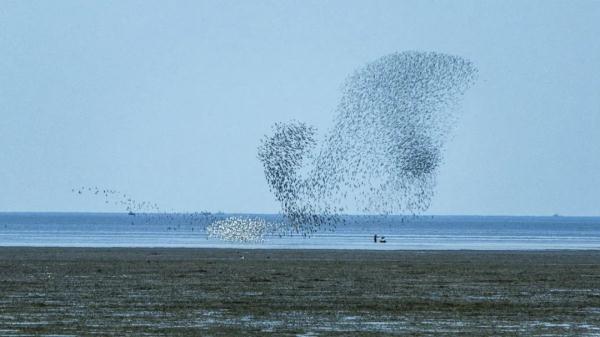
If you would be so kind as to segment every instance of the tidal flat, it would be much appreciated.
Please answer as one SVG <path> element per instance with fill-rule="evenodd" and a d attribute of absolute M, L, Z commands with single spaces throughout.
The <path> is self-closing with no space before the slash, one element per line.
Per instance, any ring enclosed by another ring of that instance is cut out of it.
<path fill-rule="evenodd" d="M 0 336 L 52 335 L 71 336 L 91 335 L 116 336 L 381 336 L 391 335 L 433 336 L 600 336 L 600 251 L 377 251 L 343 250 L 284 250 L 105 248 L 46 248 L 0 247 Z"/>

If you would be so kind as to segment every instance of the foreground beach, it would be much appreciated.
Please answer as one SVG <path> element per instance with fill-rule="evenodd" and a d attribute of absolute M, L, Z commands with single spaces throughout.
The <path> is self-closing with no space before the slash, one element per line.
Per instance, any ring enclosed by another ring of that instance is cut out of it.
<path fill-rule="evenodd" d="M 489 335 L 566 335 L 591 336 L 600 334 L 600 251 L 348 251 L 292 250 L 35 248 L 34 248 L 0 248 L 0 336 L 41 335 L 45 334 L 122 336 L 129 335 L 234 336 L 347 336 L 416 335 L 474 336 Z"/>

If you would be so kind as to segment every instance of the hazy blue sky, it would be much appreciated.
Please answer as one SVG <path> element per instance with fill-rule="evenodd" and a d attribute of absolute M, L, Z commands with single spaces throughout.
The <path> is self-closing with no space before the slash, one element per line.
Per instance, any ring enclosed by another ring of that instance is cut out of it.
<path fill-rule="evenodd" d="M 477 83 L 465 98 L 460 122 L 447 146 L 431 214 L 600 214 L 600 1 L 214 1 L 164 2 L 141 1 L 0 1 L 0 211 L 120 210 L 103 206 L 100 200 L 79 200 L 69 192 L 72 186 L 91 185 L 120 189 L 140 199 L 156 201 L 166 209 L 275 212 L 279 209 L 268 190 L 255 149 L 274 121 L 303 120 L 324 129 L 330 125 L 343 79 L 356 68 L 388 53 L 407 50 L 439 51 L 463 56 L 475 62 L 481 72 Z"/>

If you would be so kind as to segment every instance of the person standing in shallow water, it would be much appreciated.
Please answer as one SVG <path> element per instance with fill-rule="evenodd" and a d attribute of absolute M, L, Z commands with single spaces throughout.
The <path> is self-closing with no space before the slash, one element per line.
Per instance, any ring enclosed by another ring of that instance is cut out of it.
<path fill-rule="evenodd" d="M 377 243 L 377 237 L 378 237 L 376 233 L 373 238 L 374 239 L 374 243 Z"/>

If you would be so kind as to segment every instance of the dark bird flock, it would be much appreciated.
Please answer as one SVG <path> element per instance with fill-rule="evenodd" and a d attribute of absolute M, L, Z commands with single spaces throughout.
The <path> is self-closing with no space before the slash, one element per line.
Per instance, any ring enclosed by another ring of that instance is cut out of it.
<path fill-rule="evenodd" d="M 316 128 L 300 121 L 274 124 L 272 134 L 263 138 L 258 149 L 258 157 L 262 164 L 268 185 L 281 207 L 282 221 L 274 222 L 258 217 L 233 217 L 215 220 L 206 227 L 209 236 L 231 241 L 244 242 L 261 241 L 265 234 L 298 233 L 308 235 L 322 229 L 332 229 L 349 219 L 343 214 L 364 214 L 378 216 L 393 214 L 417 215 L 428 209 L 434 193 L 437 170 L 441 163 L 444 145 L 457 119 L 456 112 L 462 96 L 473 85 L 478 71 L 470 61 L 460 57 L 440 53 L 410 51 L 387 55 L 367 64 L 350 75 L 343 84 L 341 96 L 331 128 L 322 137 L 318 136 Z M 159 210 L 153 203 L 137 203 L 124 194 L 122 200 L 117 200 L 130 212 L 141 209 Z M 98 190 L 107 198 L 113 194 Z M 206 212 L 197 213 L 205 220 Z"/>

